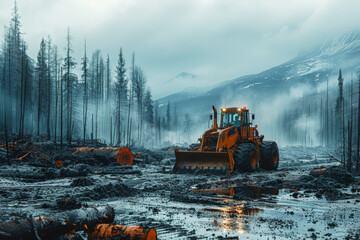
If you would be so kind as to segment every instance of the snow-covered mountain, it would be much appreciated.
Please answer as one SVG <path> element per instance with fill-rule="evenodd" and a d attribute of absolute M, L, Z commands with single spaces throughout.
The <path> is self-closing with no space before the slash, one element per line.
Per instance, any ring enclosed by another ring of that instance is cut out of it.
<path fill-rule="evenodd" d="M 335 85 L 339 69 L 341 68 L 345 76 L 345 82 L 351 73 L 356 73 L 360 65 L 360 32 L 352 32 L 341 37 L 327 42 L 320 46 L 298 56 L 291 60 L 280 65 L 256 74 L 243 76 L 227 81 L 219 81 L 219 83 L 202 91 L 192 89 L 192 93 L 186 90 L 181 91 L 162 98 L 158 100 L 159 104 L 170 102 L 176 102 L 177 106 L 180 111 L 187 111 L 191 106 L 191 111 L 202 112 L 210 112 L 212 105 L 222 106 L 231 105 L 241 106 L 245 104 L 257 105 L 256 103 L 270 99 L 282 94 L 291 94 L 296 89 L 305 87 L 311 90 L 315 91 L 325 84 L 328 79 L 331 84 Z"/>

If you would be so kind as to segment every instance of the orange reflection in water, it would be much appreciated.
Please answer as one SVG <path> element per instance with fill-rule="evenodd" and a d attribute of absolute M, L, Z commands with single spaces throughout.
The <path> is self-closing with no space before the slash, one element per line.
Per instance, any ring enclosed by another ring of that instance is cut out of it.
<path fill-rule="evenodd" d="M 248 233 L 248 229 L 245 225 L 246 216 L 254 215 L 263 210 L 256 208 L 248 208 L 245 203 L 232 206 L 227 206 L 215 208 L 208 208 L 202 209 L 205 211 L 222 213 L 218 218 L 214 218 L 214 223 L 213 221 L 215 231 L 228 232 L 235 232 L 241 234 Z"/>

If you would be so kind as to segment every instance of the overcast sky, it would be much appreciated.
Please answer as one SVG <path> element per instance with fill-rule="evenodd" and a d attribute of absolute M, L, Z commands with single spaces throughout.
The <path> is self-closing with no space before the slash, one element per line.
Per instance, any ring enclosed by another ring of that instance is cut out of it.
<path fill-rule="evenodd" d="M 110 54 L 111 62 L 115 65 L 119 48 L 123 48 L 129 67 L 132 50 L 136 52 L 136 63 L 144 69 L 155 98 L 167 95 L 164 83 L 184 71 L 199 76 L 201 84 L 210 85 L 247 74 L 256 73 L 284 62 L 296 56 L 299 51 L 313 47 L 327 40 L 360 27 L 360 0 L 208 0 L 18 0 L 18 4 L 24 37 L 29 46 L 30 56 L 35 58 L 42 38 L 50 34 L 62 52 L 65 44 L 66 28 L 70 27 L 72 33 L 75 58 L 79 63 L 83 52 L 83 43 L 86 36 L 89 52 L 100 48 L 104 55 Z M 11 16 L 13 0 L 0 0 L 0 25 L 7 25 Z"/>

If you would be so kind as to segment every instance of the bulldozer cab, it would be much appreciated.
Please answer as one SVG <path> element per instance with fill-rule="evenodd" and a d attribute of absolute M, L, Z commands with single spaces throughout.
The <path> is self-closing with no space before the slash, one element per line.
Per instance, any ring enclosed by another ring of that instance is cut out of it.
<path fill-rule="evenodd" d="M 233 126 L 236 126 L 237 128 L 250 126 L 252 123 L 250 116 L 249 110 L 246 107 L 242 108 L 223 108 L 221 111 L 221 121 L 220 126 L 221 128 L 225 128 Z M 255 117 L 251 117 L 252 119 Z"/>

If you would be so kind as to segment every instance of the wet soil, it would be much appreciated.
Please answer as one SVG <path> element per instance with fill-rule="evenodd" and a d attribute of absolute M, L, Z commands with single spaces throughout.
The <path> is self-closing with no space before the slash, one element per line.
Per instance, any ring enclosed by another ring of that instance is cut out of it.
<path fill-rule="evenodd" d="M 121 167 L 102 156 L 101 158 L 88 155 L 74 156 L 70 152 L 53 155 L 50 160 L 29 158 L 21 161 L 15 158 L 9 162 L 3 163 L 0 169 L 0 220 L 30 215 L 47 215 L 84 206 L 97 206 L 109 204 L 115 208 L 115 223 L 125 225 L 141 225 L 153 227 L 157 230 L 159 239 L 360 239 L 360 178 L 348 173 L 335 161 L 330 159 L 325 148 L 285 147 L 280 149 L 280 165 L 278 171 L 267 171 L 260 169 L 253 173 L 235 173 L 228 176 L 196 174 L 172 174 L 172 167 L 175 161 L 173 154 L 165 150 L 135 150 L 140 156 L 132 167 Z M 60 166 L 55 165 L 60 159 L 64 163 Z"/>

